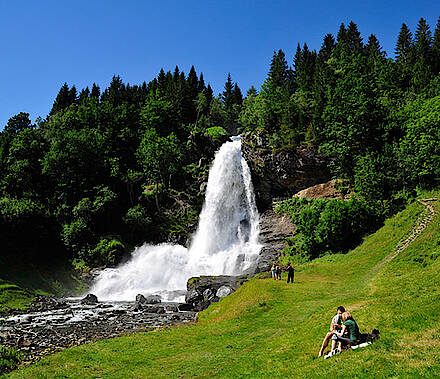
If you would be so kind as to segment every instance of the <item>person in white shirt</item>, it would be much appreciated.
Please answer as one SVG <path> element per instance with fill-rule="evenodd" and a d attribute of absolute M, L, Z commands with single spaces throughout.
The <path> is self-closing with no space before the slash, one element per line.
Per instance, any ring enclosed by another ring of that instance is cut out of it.
<path fill-rule="evenodd" d="M 342 315 L 345 311 L 345 309 L 342 305 L 337 308 L 337 313 L 333 318 L 331 322 L 330 331 L 325 337 L 322 344 L 321 348 L 319 352 L 318 357 L 322 356 L 325 349 L 328 345 L 330 339 L 332 339 L 332 350 L 335 350 L 338 341 L 337 337 L 334 333 L 334 331 L 339 331 L 342 327 Z"/>

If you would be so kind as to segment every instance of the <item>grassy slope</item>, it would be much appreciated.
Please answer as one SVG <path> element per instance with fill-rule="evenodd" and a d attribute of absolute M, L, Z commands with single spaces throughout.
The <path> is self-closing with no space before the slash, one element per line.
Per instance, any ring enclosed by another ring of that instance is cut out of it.
<path fill-rule="evenodd" d="M 329 256 L 297 268 L 294 286 L 269 279 L 253 279 L 230 296 L 200 314 L 198 326 L 184 326 L 160 332 L 135 335 L 73 348 L 50 357 L 35 366 L 14 372 L 11 377 L 201 377 L 272 377 L 293 376 L 297 377 L 386 376 L 407 377 L 440 376 L 439 348 L 440 344 L 440 258 L 440 224 L 438 216 L 412 245 L 399 256 L 381 268 L 376 266 L 390 253 L 397 242 L 409 232 L 424 206 L 414 202 L 407 209 L 385 223 L 384 227 L 366 239 L 362 245 L 345 256 Z M 327 331 L 329 322 L 338 305 L 343 305 L 352 312 L 362 331 L 369 331 L 376 326 L 381 332 L 381 339 L 370 347 L 342 354 L 329 360 L 316 358 L 323 337 Z M 436 211 L 440 212 L 440 202 L 435 202 Z"/>

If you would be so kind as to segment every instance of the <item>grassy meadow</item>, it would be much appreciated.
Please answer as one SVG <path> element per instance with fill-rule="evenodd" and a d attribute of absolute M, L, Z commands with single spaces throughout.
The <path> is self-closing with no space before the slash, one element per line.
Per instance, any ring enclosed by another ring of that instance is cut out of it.
<path fill-rule="evenodd" d="M 52 355 L 34 366 L 15 371 L 7 376 L 13 378 L 194 378 L 221 377 L 225 378 L 326 377 L 440 377 L 440 223 L 438 214 L 424 231 L 408 248 L 389 263 L 381 264 L 401 239 L 407 236 L 424 207 L 414 201 L 406 209 L 387 221 L 379 231 L 367 237 L 359 247 L 345 255 L 330 255 L 297 267 L 293 286 L 287 283 L 266 278 L 254 278 L 230 296 L 200 313 L 198 323 L 159 331 L 107 340 L 74 348 Z M 316 358 L 322 341 L 339 304 L 351 311 L 362 332 L 370 332 L 374 327 L 380 330 L 381 338 L 371 346 L 342 354 L 327 360 Z M 423 197 L 440 196 L 438 192 L 425 193 Z M 432 203 L 440 213 L 440 201 Z"/>

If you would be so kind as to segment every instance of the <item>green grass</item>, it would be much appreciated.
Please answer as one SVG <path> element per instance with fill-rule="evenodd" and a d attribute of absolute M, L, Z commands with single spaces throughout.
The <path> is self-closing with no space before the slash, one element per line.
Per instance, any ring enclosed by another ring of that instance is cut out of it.
<path fill-rule="evenodd" d="M 16 301 L 21 304 L 25 293 L 29 300 L 33 299 L 30 293 L 49 296 L 54 295 L 62 296 L 68 294 L 74 294 L 85 290 L 85 286 L 75 276 L 70 263 L 65 258 L 53 259 L 48 262 L 30 262 L 18 254 L 0 256 L 0 312 L 8 308 L 24 309 L 23 306 L 15 306 Z M 3 288 L 3 284 L 9 286 L 8 288 Z M 30 304 L 26 300 L 23 304 Z M 14 295 L 17 295 L 17 299 L 14 299 Z"/>
<path fill-rule="evenodd" d="M 29 305 L 33 299 L 33 296 L 18 286 L 4 281 L 0 279 L 0 313 L 6 311 L 10 308 L 15 309 L 26 309 Z"/>
<path fill-rule="evenodd" d="M 285 282 L 256 278 L 248 282 L 233 294 L 199 314 L 199 324 L 179 327 L 168 330 L 118 338 L 73 348 L 49 357 L 34 366 L 12 373 L 11 378 L 94 377 L 106 378 L 195 377 L 202 378 L 221 377 L 225 378 L 288 377 L 440 377 L 440 258 L 440 224 L 438 215 L 417 240 L 391 262 L 381 266 L 381 261 L 390 254 L 399 240 L 408 234 L 423 208 L 419 203 L 413 203 L 395 217 L 386 221 L 384 227 L 364 240 L 363 244 L 346 255 L 331 255 L 297 267 L 294 286 Z M 377 327 L 381 333 L 380 341 L 366 348 L 347 352 L 328 360 L 318 359 L 316 355 L 338 305 L 344 305 L 353 315 L 363 333 Z M 435 202 L 436 211 L 440 212 L 440 202 Z M 440 197 L 440 191 L 430 195 Z"/>

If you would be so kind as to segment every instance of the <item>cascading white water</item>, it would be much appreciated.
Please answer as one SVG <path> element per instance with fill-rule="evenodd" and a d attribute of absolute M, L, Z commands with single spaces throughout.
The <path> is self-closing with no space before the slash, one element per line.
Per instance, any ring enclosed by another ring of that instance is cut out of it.
<path fill-rule="evenodd" d="M 146 244 L 136 249 L 128 262 L 115 269 L 106 269 L 100 273 L 90 291 L 103 300 L 133 300 L 137 294 L 160 294 L 164 300 L 181 301 L 188 277 L 204 275 L 237 275 L 254 266 L 261 248 L 258 242 L 259 228 L 259 216 L 256 207 L 249 168 L 241 153 L 241 139 L 234 136 L 232 142 L 225 142 L 217 153 L 209 175 L 204 206 L 200 215 L 199 224 L 189 249 L 179 245 L 170 244 L 150 245 Z"/>

